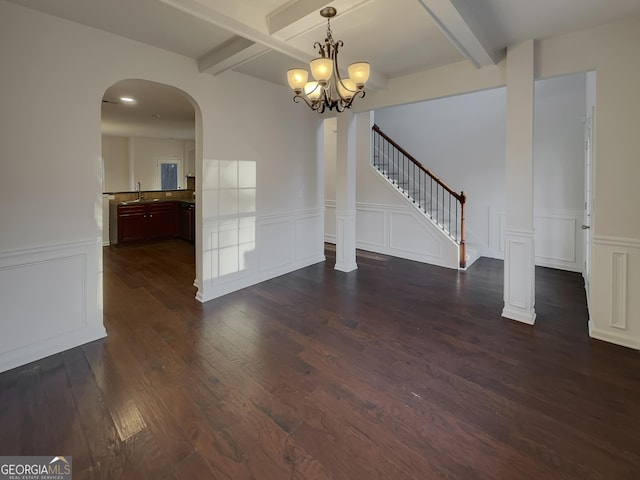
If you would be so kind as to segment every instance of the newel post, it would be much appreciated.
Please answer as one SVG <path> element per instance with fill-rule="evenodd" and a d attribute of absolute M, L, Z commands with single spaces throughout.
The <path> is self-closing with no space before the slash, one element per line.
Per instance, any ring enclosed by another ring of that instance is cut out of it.
<path fill-rule="evenodd" d="M 465 268 L 466 264 L 466 252 L 465 229 L 465 208 L 466 196 L 462 190 L 459 199 L 461 206 L 461 217 L 460 240 L 460 268 Z"/>

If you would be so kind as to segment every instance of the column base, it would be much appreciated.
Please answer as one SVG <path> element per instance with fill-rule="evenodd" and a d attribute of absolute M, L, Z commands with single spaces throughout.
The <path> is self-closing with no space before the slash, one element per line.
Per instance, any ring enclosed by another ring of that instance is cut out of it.
<path fill-rule="evenodd" d="M 356 242 L 355 238 L 356 222 L 356 211 L 348 212 L 336 212 L 336 261 L 335 270 L 346 272 L 350 272 L 357 269 L 356 256 Z"/>
<path fill-rule="evenodd" d="M 505 241 L 504 286 L 504 305 L 502 316 L 514 320 L 531 325 L 535 322 L 536 315 L 535 310 L 535 278 L 534 235 L 533 231 L 505 229 L 504 233 Z"/>
<path fill-rule="evenodd" d="M 531 310 L 519 309 L 505 306 L 502 312 L 502 317 L 512 320 L 531 325 L 534 325 L 536 317 L 536 313 L 532 308 Z"/>
<path fill-rule="evenodd" d="M 336 262 L 334 269 L 339 271 L 348 273 L 349 272 L 357 270 L 357 265 L 355 262 L 351 263 L 341 262 Z"/>

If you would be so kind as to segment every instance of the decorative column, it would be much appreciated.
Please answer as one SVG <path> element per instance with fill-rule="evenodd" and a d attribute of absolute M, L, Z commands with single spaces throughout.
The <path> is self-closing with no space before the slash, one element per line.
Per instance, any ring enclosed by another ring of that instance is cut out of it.
<path fill-rule="evenodd" d="M 336 262 L 335 269 L 344 272 L 349 272 L 357 269 L 356 258 L 356 133 L 356 120 L 351 111 L 347 110 L 337 115 L 337 144 L 336 179 Z"/>
<path fill-rule="evenodd" d="M 507 83 L 506 140 L 506 225 L 504 231 L 505 248 L 504 277 L 504 307 L 502 315 L 507 318 L 530 324 L 535 323 L 535 261 L 533 211 L 533 130 L 534 86 L 534 41 L 530 40 L 508 48 L 506 69 Z"/>

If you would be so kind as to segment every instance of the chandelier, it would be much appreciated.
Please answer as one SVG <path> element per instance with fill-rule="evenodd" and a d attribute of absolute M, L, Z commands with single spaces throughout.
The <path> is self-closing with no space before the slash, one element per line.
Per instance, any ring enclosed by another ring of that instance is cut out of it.
<path fill-rule="evenodd" d="M 322 113 L 327 109 L 341 112 L 350 107 L 357 96 L 365 97 L 364 87 L 370 73 L 370 65 L 366 62 L 356 62 L 348 66 L 348 78 L 341 78 L 338 63 L 338 49 L 343 46 L 342 40 L 334 41 L 329 21 L 338 13 L 334 7 L 326 7 L 320 11 L 320 15 L 327 19 L 327 31 L 324 44 L 315 41 L 314 48 L 318 49 L 319 57 L 310 61 L 309 65 L 314 81 L 308 81 L 308 71 L 302 68 L 288 69 L 287 76 L 289 86 L 295 91 L 294 102 L 299 103 L 299 99 L 303 99 L 312 110 Z"/>

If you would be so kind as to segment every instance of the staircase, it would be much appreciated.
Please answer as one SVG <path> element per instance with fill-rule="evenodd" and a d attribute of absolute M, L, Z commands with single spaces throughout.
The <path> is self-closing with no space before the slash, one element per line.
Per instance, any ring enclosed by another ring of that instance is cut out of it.
<path fill-rule="evenodd" d="M 427 169 L 411 155 L 385 134 L 378 126 L 374 125 L 372 129 L 373 152 L 372 165 L 428 218 L 443 232 L 459 245 L 460 268 L 464 269 L 466 265 L 466 247 L 464 231 L 464 207 L 466 200 L 464 192 L 458 193 L 453 190 Z"/>

